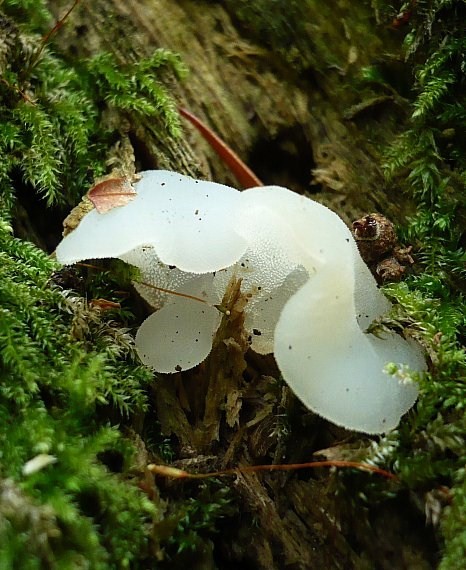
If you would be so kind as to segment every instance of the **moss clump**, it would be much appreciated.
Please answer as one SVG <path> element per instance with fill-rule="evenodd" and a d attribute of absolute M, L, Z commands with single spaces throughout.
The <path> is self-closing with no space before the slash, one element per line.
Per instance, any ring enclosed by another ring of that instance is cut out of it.
<path fill-rule="evenodd" d="M 62 269 L 33 244 L 14 238 L 9 223 L 17 223 L 19 202 L 28 194 L 37 195 L 46 203 L 49 216 L 53 205 L 74 205 L 95 177 L 105 172 L 108 147 L 115 142 L 126 117 L 154 117 L 162 136 L 177 137 L 179 124 L 175 104 L 159 80 L 166 73 L 180 76 L 185 71 L 178 56 L 162 48 L 131 66 L 122 66 L 107 52 L 82 61 L 66 61 L 39 36 L 54 24 L 43 0 L 6 0 L 1 4 L 0 23 L 0 439 L 0 568 L 145 568 L 169 554 L 173 561 L 188 544 L 191 554 L 205 546 L 201 533 L 209 531 L 226 507 L 227 502 L 207 495 L 195 500 L 184 498 L 171 501 L 166 534 L 158 531 L 166 505 L 160 502 L 157 489 L 145 469 L 148 458 L 145 446 L 130 426 L 142 427 L 144 415 L 149 412 L 148 386 L 154 375 L 137 363 L 132 338 L 124 326 L 135 318 L 125 309 L 113 308 L 84 299 L 99 296 L 118 302 L 111 289 L 117 280 L 120 289 L 129 272 L 103 273 L 89 282 L 70 268 Z M 151 432 L 155 449 L 159 436 Z"/>
<path fill-rule="evenodd" d="M 146 479 L 147 453 L 120 432 L 117 427 L 148 411 L 147 387 L 153 375 L 136 362 L 132 340 L 121 324 L 122 312 L 104 312 L 52 283 L 69 279 L 51 259 L 33 245 L 14 238 L 7 223 L 0 224 L 0 419 L 0 568 L 75 568 L 84 566 L 99 569 L 141 567 L 155 556 L 180 563 L 189 551 L 191 559 L 206 548 L 206 536 L 212 533 L 217 520 L 230 513 L 231 509 L 223 488 L 204 488 L 197 498 L 178 497 L 170 502 L 170 507 L 164 518 L 166 506 L 159 501 L 156 487 Z M 28 461 L 44 460 L 42 467 L 31 471 Z M 102 283 L 92 285 L 102 291 Z"/>
<path fill-rule="evenodd" d="M 402 230 L 404 240 L 414 245 L 418 270 L 403 283 L 386 287 L 386 292 L 400 304 L 393 320 L 413 328 L 426 347 L 431 360 L 429 372 L 420 383 L 421 392 L 415 413 L 410 414 L 399 430 L 383 439 L 377 447 L 377 453 L 384 455 L 384 450 L 391 450 L 389 455 L 404 484 L 414 492 L 422 493 L 429 519 L 435 524 L 439 518 L 444 542 L 441 570 L 461 568 L 466 557 L 466 533 L 463 522 L 466 511 L 465 445 L 466 425 L 464 410 L 466 399 L 466 352 L 464 346 L 466 324 L 464 295 L 466 280 L 464 236 L 466 164 L 466 149 L 459 131 L 466 115 L 465 83 L 464 72 L 466 65 L 466 7 L 462 1 L 412 2 L 412 14 L 406 29 L 405 45 L 407 62 L 414 67 L 415 77 L 411 116 L 404 129 L 386 153 L 385 170 L 389 183 L 395 183 L 415 199 L 417 210 Z M 432 515 L 436 508 L 441 515 Z"/>
<path fill-rule="evenodd" d="M 14 201 L 14 185 L 20 183 L 40 193 L 49 205 L 60 203 L 73 206 L 88 187 L 93 178 L 105 172 L 105 159 L 110 145 L 118 135 L 117 127 L 106 119 L 113 110 L 121 115 L 127 112 L 158 118 L 168 135 L 176 136 L 179 132 L 179 121 L 174 102 L 160 82 L 160 78 L 168 73 L 182 76 L 184 68 L 178 56 L 166 50 L 156 50 L 152 55 L 129 66 L 121 66 L 110 53 L 100 54 L 92 58 L 70 63 L 57 56 L 38 34 L 38 26 L 48 19 L 49 26 L 54 25 L 42 1 L 25 1 L 8 0 L 1 5 L 5 13 L 0 13 L 0 203 L 4 216 Z M 11 16 L 24 17 L 24 24 L 17 24 Z"/>
<path fill-rule="evenodd" d="M 158 509 L 127 476 L 133 453 L 121 438 L 118 431 L 104 420 L 107 414 L 97 411 L 110 404 L 125 414 L 146 408 L 146 400 L 142 391 L 151 374 L 133 362 L 130 340 L 121 329 L 94 314 L 77 300 L 63 295 L 59 289 L 50 286 L 49 279 L 56 266 L 48 257 L 33 246 L 13 238 L 4 223 L 0 230 L 0 410 L 1 467 L 0 517 L 3 521 L 0 533 L 0 567 L 8 568 L 72 567 L 81 563 L 90 564 L 93 568 L 126 567 L 148 549 L 147 528 Z M 38 456 L 50 457 L 50 464 L 30 474 L 24 469 L 27 462 Z M 104 457 L 111 451 L 120 457 L 119 473 L 113 473 L 104 463 Z"/>

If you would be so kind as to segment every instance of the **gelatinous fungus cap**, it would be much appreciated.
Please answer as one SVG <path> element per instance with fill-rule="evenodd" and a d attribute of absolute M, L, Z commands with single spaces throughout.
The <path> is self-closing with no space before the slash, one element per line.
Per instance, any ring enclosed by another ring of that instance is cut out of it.
<path fill-rule="evenodd" d="M 116 257 L 140 268 L 142 282 L 135 285 L 139 292 L 156 310 L 141 326 L 136 336 L 136 345 L 142 361 L 158 372 L 171 373 L 192 368 L 208 356 L 221 316 L 215 305 L 220 304 L 231 278 L 241 279 L 241 291 L 250 298 L 245 309 L 245 324 L 253 350 L 264 354 L 273 352 L 284 379 L 307 407 L 331 421 L 346 428 L 371 433 L 381 433 L 396 427 L 402 414 L 411 408 L 418 396 L 415 383 L 400 381 L 384 372 L 385 365 L 393 362 L 421 372 L 426 367 L 420 347 L 394 333 L 385 333 L 381 338 L 364 332 L 371 322 L 385 313 L 391 305 L 379 290 L 374 279 L 361 258 L 351 232 L 335 213 L 318 203 L 280 187 L 260 187 L 241 192 L 212 182 L 200 181 L 169 171 L 146 171 L 135 186 L 137 196 L 125 205 L 100 214 L 95 209 L 84 217 L 77 229 L 63 239 L 56 251 L 59 262 L 69 264 L 85 259 Z M 201 299 L 196 300 L 155 290 L 151 285 Z"/>

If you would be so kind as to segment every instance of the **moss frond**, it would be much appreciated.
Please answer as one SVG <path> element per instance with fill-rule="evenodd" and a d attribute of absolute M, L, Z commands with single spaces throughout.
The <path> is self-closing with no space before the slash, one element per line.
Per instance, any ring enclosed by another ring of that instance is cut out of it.
<path fill-rule="evenodd" d="M 180 133 L 179 118 L 174 101 L 158 80 L 157 75 L 164 72 L 168 67 L 179 79 L 185 75 L 185 69 L 179 57 L 175 54 L 164 49 L 158 49 L 149 57 L 136 63 L 127 69 L 120 68 L 111 53 L 102 53 L 89 60 L 86 65 L 92 83 L 97 91 L 96 96 L 101 98 L 117 109 L 124 111 L 131 111 L 141 115 L 150 116 L 159 116 L 163 121 L 168 133 L 176 138 Z"/>
<path fill-rule="evenodd" d="M 33 31 L 40 31 L 45 27 L 53 24 L 53 20 L 44 0 L 4 0 L 1 5 L 2 11 L 3 9 L 7 15 L 16 17 L 22 21 L 28 20 L 28 27 Z"/>
<path fill-rule="evenodd" d="M 33 33 L 47 14 L 44 2 L 11 0 L 1 7 L 9 14 L 25 18 L 25 23 L 20 29 L 7 17 L 0 14 L 0 36 L 4 36 L 0 49 L 0 152 L 0 189 L 2 193 L 2 207 L 9 210 L 14 200 L 11 178 L 19 172 L 23 182 L 30 190 L 39 193 L 50 204 L 75 204 L 84 193 L 93 179 L 105 172 L 106 152 L 117 134 L 114 127 L 106 126 L 104 118 L 109 107 L 121 112 L 159 118 L 167 136 L 177 137 L 180 132 L 178 115 L 174 101 L 162 84 L 161 79 L 168 76 L 183 77 L 185 71 L 179 56 L 167 50 L 158 49 L 150 56 L 132 65 L 121 66 L 111 54 L 100 54 L 88 60 L 77 61 L 71 64 L 52 52 L 49 46 L 44 46 L 41 37 Z M 33 5 L 45 11 L 42 16 L 33 17 Z"/>
<path fill-rule="evenodd" d="M 0 231 L 0 425 L 2 488 L 11 487 L 18 504 L 25 506 L 23 516 L 19 516 L 4 497 L 0 497 L 0 519 L 4 521 L 0 533 L 0 564 L 2 568 L 25 567 L 65 567 L 69 560 L 79 560 L 94 568 L 127 568 L 134 559 L 143 556 L 148 543 L 148 525 L 158 509 L 127 476 L 133 452 L 129 445 L 121 446 L 121 436 L 116 428 L 97 421 L 95 413 L 97 407 L 110 406 L 123 415 L 144 409 L 146 402 L 144 385 L 152 375 L 134 363 L 131 342 L 125 331 L 95 315 L 86 333 L 79 339 L 70 334 L 70 326 L 82 307 L 50 284 L 50 276 L 57 267 L 54 261 L 32 245 L 13 238 L 4 223 Z M 115 449 L 124 452 L 122 473 L 112 473 L 100 459 L 101 454 Z M 31 473 L 25 471 L 26 463 L 41 453 L 53 457 L 53 462 Z M 30 522 L 35 512 L 47 530 L 42 547 L 37 544 L 37 525 Z"/>
<path fill-rule="evenodd" d="M 466 556 L 466 534 L 460 522 L 466 511 L 465 493 L 466 429 L 464 410 L 466 399 L 466 323 L 464 293 L 466 289 L 466 253 L 462 237 L 464 231 L 466 148 L 458 130 L 466 117 L 466 100 L 464 96 L 466 56 L 466 4 L 456 0 L 439 0 L 431 2 L 421 0 L 413 4 L 413 15 L 405 43 L 408 61 L 415 69 L 414 81 L 415 97 L 412 103 L 412 114 L 404 129 L 386 153 L 385 170 L 388 180 L 395 181 L 416 202 L 416 211 L 401 230 L 403 239 L 414 246 L 416 258 L 415 272 L 403 283 L 385 287 L 385 291 L 396 301 L 395 321 L 402 320 L 422 343 L 430 360 L 429 372 L 419 379 L 420 395 L 416 408 L 401 425 L 398 431 L 388 435 L 379 442 L 375 453 L 383 463 L 388 460 L 398 472 L 404 484 L 411 490 L 428 489 L 434 496 L 441 480 L 447 497 L 439 508 L 441 512 L 440 525 L 445 542 L 440 569 L 459 568 Z M 381 453 L 383 449 L 390 449 L 388 454 Z"/>

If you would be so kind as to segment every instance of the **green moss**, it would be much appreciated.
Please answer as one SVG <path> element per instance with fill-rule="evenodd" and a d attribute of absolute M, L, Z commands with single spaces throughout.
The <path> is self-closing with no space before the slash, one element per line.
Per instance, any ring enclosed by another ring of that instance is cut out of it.
<path fill-rule="evenodd" d="M 210 531 L 227 503 L 205 496 L 197 501 L 188 497 L 172 502 L 168 535 L 164 538 L 154 534 L 155 524 L 164 518 L 156 489 L 149 489 L 144 470 L 149 458 L 135 435 L 119 426 L 139 425 L 149 408 L 148 387 L 154 375 L 138 363 L 127 324 L 136 320 L 127 308 L 104 310 L 85 300 L 100 297 L 116 302 L 123 300 L 114 290 L 124 288 L 133 276 L 123 264 L 84 277 L 72 269 L 63 269 L 37 247 L 13 237 L 9 223 L 15 220 L 16 191 L 39 194 L 48 206 L 75 204 L 95 177 L 105 172 L 108 148 L 119 137 L 115 126 L 105 117 L 154 117 L 164 137 L 178 137 L 179 125 L 175 104 L 159 79 L 168 73 L 180 76 L 185 72 L 178 56 L 162 49 L 130 66 L 120 66 L 112 55 L 105 53 L 83 61 L 66 61 L 41 41 L 41 35 L 54 24 L 42 0 L 6 0 L 1 4 L 0 23 L 0 464 L 0 565 L 1 569 L 88 568 L 96 569 L 153 567 L 156 549 L 169 549 L 174 560 L 188 543 L 191 554 L 206 547 L 201 533 Z M 28 473 L 32 459 L 45 461 L 42 466 Z"/>
<path fill-rule="evenodd" d="M 148 411 L 147 389 L 153 373 L 137 363 L 133 342 L 122 322 L 125 311 L 102 311 L 78 296 L 53 284 L 69 279 L 68 270 L 59 270 L 55 262 L 35 247 L 12 236 L 7 224 L 3 222 L 0 230 L 0 487 L 0 568 L 74 568 L 83 565 L 98 569 L 141 567 L 157 548 L 168 562 L 182 565 L 187 555 L 190 561 L 204 553 L 218 520 L 232 513 L 226 489 L 219 484 L 205 485 L 172 498 L 165 518 L 155 490 L 150 501 L 144 469 L 148 460 L 144 451 L 140 459 L 133 441 L 122 435 L 118 428 Z M 30 460 L 43 456 L 47 465 L 28 475 L 24 470 Z M 111 295 L 111 280 L 107 275 L 107 291 L 100 278 L 88 288 Z"/>
<path fill-rule="evenodd" d="M 274 62 L 279 58 L 285 66 L 306 77 L 308 72 L 321 74 L 320 80 L 324 81 L 327 74 L 337 71 L 346 74 L 350 65 L 351 49 L 355 58 L 360 60 L 365 58 L 365 53 L 374 51 L 374 46 L 381 45 L 378 36 L 368 36 L 365 31 L 372 17 L 371 11 L 363 5 L 354 10 L 354 3 L 345 0 L 334 3 L 326 3 L 319 0 L 262 0 L 251 2 L 244 0 L 234 0 L 223 2 L 240 23 L 246 34 L 255 39 L 259 45 L 266 46 L 274 56 Z M 363 37 L 365 44 L 360 43 Z"/>
<path fill-rule="evenodd" d="M 466 66 L 466 14 L 464 2 L 440 0 L 435 2 L 417 2 L 406 32 L 405 44 L 408 63 L 414 66 L 414 91 L 411 116 L 398 138 L 386 153 L 385 170 L 389 183 L 395 183 L 414 198 L 417 206 L 416 213 L 401 230 L 403 240 L 414 245 L 416 262 L 415 271 L 404 283 L 385 287 L 386 293 L 399 303 L 391 321 L 412 330 L 427 349 L 430 360 L 429 372 L 420 381 L 420 396 L 415 411 L 410 413 L 397 432 L 383 438 L 376 450 L 391 449 L 390 461 L 396 468 L 404 485 L 413 491 L 433 497 L 442 487 L 448 489 L 439 504 L 441 512 L 440 525 L 444 538 L 443 554 L 440 569 L 461 568 L 466 557 L 466 534 L 463 523 L 466 511 L 465 490 L 465 446 L 466 424 L 464 409 L 466 402 L 466 351 L 464 347 L 466 324 L 464 293 L 466 281 L 464 234 L 466 163 L 466 149 L 459 132 L 466 113 L 464 70 Z"/>
<path fill-rule="evenodd" d="M 179 77 L 185 72 L 178 56 L 166 50 L 156 50 L 152 55 L 129 66 L 121 66 L 110 53 L 103 53 L 92 58 L 71 63 L 54 54 L 37 33 L 38 25 L 46 19 L 45 2 L 8 0 L 1 6 L 5 11 L 19 19 L 24 17 L 24 24 L 18 24 L 11 17 L 0 14 L 0 197 L 0 204 L 4 214 L 10 210 L 15 194 L 13 187 L 18 181 L 42 195 L 48 204 L 75 204 L 95 177 L 105 172 L 105 160 L 108 149 L 118 134 L 115 127 L 104 120 L 109 111 L 154 117 L 160 120 L 167 135 L 175 136 L 179 135 L 179 121 L 174 102 L 159 80 L 169 72 Z"/>
<path fill-rule="evenodd" d="M 1 475 L 4 494 L 0 498 L 0 516 L 3 520 L 0 535 L 0 567 L 6 568 L 74 567 L 80 560 L 96 568 L 124 568 L 146 551 L 148 542 L 147 526 L 158 510 L 128 477 L 133 451 L 120 440 L 119 432 L 96 413 L 108 404 L 124 413 L 144 409 L 146 401 L 142 388 L 152 375 L 133 361 L 131 344 L 125 333 L 73 298 L 50 286 L 49 279 L 56 266 L 48 257 L 33 246 L 15 239 L 2 227 L 0 237 L 0 405 Z M 40 454 L 52 456 L 52 463 L 29 475 L 23 473 L 26 463 Z M 122 467 L 119 473 L 112 473 L 100 456 L 110 451 L 120 454 Z M 38 527 L 30 521 L 38 517 L 43 521 L 44 544 L 39 544 Z M 20 514 L 11 507 L 9 488 L 25 511 Z"/>
<path fill-rule="evenodd" d="M 218 531 L 217 526 L 219 520 L 236 512 L 236 508 L 232 504 L 231 491 L 217 480 L 211 480 L 200 485 L 196 492 L 196 498 L 190 497 L 181 504 L 176 505 L 171 515 L 167 516 L 164 525 L 173 525 L 173 529 L 166 543 L 167 556 L 176 560 L 178 565 L 189 564 L 193 552 L 202 550 L 205 546 L 203 539 L 207 538 Z"/>

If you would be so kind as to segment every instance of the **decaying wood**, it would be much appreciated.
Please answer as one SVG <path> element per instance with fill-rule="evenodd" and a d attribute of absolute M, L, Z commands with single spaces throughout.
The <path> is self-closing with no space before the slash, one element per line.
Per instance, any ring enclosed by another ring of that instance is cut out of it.
<path fill-rule="evenodd" d="M 199 116 L 249 164 L 266 184 L 281 184 L 302 192 L 317 191 L 316 198 L 336 208 L 349 221 L 369 211 L 379 211 L 396 219 L 405 214 L 408 206 L 403 196 L 398 195 L 396 188 L 387 188 L 377 164 L 378 149 L 393 133 L 392 121 L 384 118 L 384 104 L 391 105 L 391 98 L 377 105 L 371 119 L 371 105 L 345 93 L 341 85 L 355 74 L 355 67 L 370 63 L 385 55 L 387 38 L 374 38 L 370 13 L 366 7 L 343 2 L 335 10 L 328 50 L 338 50 L 346 68 L 330 67 L 316 77 L 309 71 L 310 79 L 306 84 L 289 69 L 282 69 L 272 54 L 249 38 L 244 31 L 235 27 L 234 15 L 219 3 L 199 3 L 192 0 L 139 0 L 135 4 L 119 0 L 99 0 L 95 2 L 85 2 L 72 14 L 71 21 L 60 31 L 59 42 L 75 56 L 88 56 L 101 50 L 113 51 L 121 62 L 135 61 L 160 46 L 180 53 L 189 70 L 188 79 L 171 87 L 180 104 Z M 184 141 L 170 141 L 162 147 L 158 145 L 157 124 L 130 118 L 130 136 L 136 148 L 137 164 L 140 169 L 154 167 L 176 169 L 190 174 L 206 176 L 217 181 L 236 184 L 234 178 L 190 125 L 186 125 Z M 305 12 L 313 29 L 330 26 L 316 6 Z M 365 113 L 351 113 L 357 104 L 365 109 Z M 325 59 L 328 54 L 316 52 L 314 59 Z M 59 14 L 61 9 L 54 1 L 53 8 Z"/>

